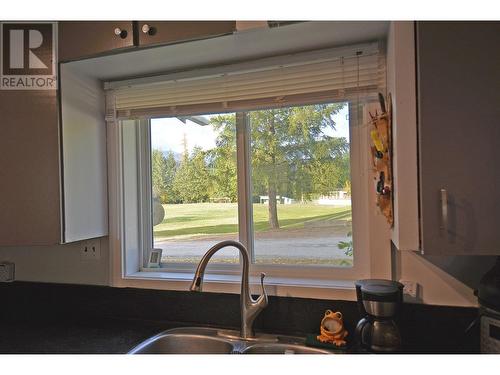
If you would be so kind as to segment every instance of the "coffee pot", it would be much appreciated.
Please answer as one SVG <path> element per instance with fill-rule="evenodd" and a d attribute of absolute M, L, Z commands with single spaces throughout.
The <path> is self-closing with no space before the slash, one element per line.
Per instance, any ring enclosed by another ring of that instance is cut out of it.
<path fill-rule="evenodd" d="M 360 349 L 371 352 L 397 352 L 401 346 L 401 338 L 399 330 L 393 319 L 397 313 L 402 303 L 403 293 L 403 286 L 401 283 L 389 280 L 371 279 L 366 279 L 355 282 L 359 310 L 364 317 L 359 321 L 356 327 L 355 334 L 356 340 Z"/>

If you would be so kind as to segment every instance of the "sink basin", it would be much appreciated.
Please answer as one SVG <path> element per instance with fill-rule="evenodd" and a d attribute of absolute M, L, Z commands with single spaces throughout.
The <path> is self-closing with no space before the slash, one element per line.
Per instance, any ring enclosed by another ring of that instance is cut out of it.
<path fill-rule="evenodd" d="M 173 329 L 159 334 L 145 341 L 133 349 L 129 354 L 228 354 L 234 351 L 235 344 L 229 340 L 217 337 L 210 331 L 204 332 L 197 329 Z"/>
<path fill-rule="evenodd" d="M 242 354 L 332 354 L 330 351 L 322 349 L 309 347 L 302 345 L 295 344 L 275 343 L 265 343 L 259 344 L 252 345 L 243 350 Z"/>
<path fill-rule="evenodd" d="M 239 332 L 231 330 L 222 330 L 214 328 L 178 328 L 165 331 L 153 337 L 148 339 L 131 350 L 128 354 L 331 354 L 329 350 L 311 348 L 304 345 L 304 340 L 300 338 L 291 336 L 280 336 L 263 334 L 251 340 L 244 340 L 239 338 Z"/>

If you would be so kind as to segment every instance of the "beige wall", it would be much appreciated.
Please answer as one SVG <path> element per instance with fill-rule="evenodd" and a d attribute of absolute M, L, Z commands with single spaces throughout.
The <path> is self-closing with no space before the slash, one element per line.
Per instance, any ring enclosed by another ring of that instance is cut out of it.
<path fill-rule="evenodd" d="M 398 276 L 400 280 L 410 280 L 418 282 L 421 288 L 419 297 L 423 303 L 428 304 L 456 306 L 477 306 L 477 299 L 473 293 L 473 289 L 469 287 L 456 278 L 418 254 L 413 252 L 405 251 L 400 251 L 398 262 Z M 451 256 L 448 258 L 456 258 Z"/>
<path fill-rule="evenodd" d="M 42 282 L 81 284 L 108 285 L 109 281 L 109 263 L 108 240 L 107 236 L 100 239 L 101 251 L 101 256 L 99 260 L 82 260 L 80 256 L 81 242 L 77 242 L 69 244 L 49 246 L 15 247 L 0 248 L 0 261 L 10 261 L 15 263 L 16 280 Z"/>
<path fill-rule="evenodd" d="M 81 261 L 80 256 L 81 243 L 41 247 L 13 247 L 0 249 L 0 261 L 11 261 L 16 263 L 16 279 L 25 281 L 103 285 L 109 285 L 109 257 L 107 236 L 101 239 L 101 259 L 97 261 Z M 401 280 L 412 280 L 418 282 L 422 287 L 420 296 L 423 303 L 430 304 L 458 306 L 475 306 L 476 302 L 472 289 L 440 268 L 416 253 L 398 251 L 396 259 L 397 278 Z M 371 249 L 385 258 L 385 241 L 376 243 Z M 373 277 L 387 277 L 387 266 L 382 269 L 376 269 Z M 381 217 L 376 226 L 383 230 L 384 224 Z"/>

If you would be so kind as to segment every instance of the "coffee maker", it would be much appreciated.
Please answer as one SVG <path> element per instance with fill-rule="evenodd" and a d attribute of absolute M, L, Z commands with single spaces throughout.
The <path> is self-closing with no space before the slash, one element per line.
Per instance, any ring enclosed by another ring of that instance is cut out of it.
<path fill-rule="evenodd" d="M 396 281 L 376 279 L 368 279 L 364 280 L 359 280 L 355 282 L 358 303 L 358 307 L 363 318 L 358 323 L 355 332 L 356 340 L 360 349 L 365 351 L 374 352 L 397 352 L 401 346 L 401 338 L 399 330 L 393 319 L 397 313 L 403 299 L 403 285 Z"/>

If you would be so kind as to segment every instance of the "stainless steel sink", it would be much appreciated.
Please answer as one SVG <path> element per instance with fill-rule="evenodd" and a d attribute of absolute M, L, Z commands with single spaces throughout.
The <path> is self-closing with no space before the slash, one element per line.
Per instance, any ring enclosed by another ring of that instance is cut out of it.
<path fill-rule="evenodd" d="M 295 344 L 275 343 L 264 343 L 252 345 L 243 350 L 242 354 L 332 354 L 330 351 L 323 349 L 308 347 L 304 345 Z"/>
<path fill-rule="evenodd" d="M 128 354 L 331 354 L 329 350 L 311 348 L 304 345 L 304 339 L 298 337 L 270 335 L 265 334 L 259 335 L 249 340 L 244 340 L 239 337 L 239 332 L 231 330 L 224 330 L 213 328 L 194 328 L 178 328 L 165 331 L 143 342 L 131 350 Z"/>
<path fill-rule="evenodd" d="M 129 352 L 129 354 L 227 354 L 235 351 L 236 343 L 231 340 L 223 338 L 217 335 L 217 330 L 206 328 L 179 328 L 165 331 L 143 342 Z"/>

